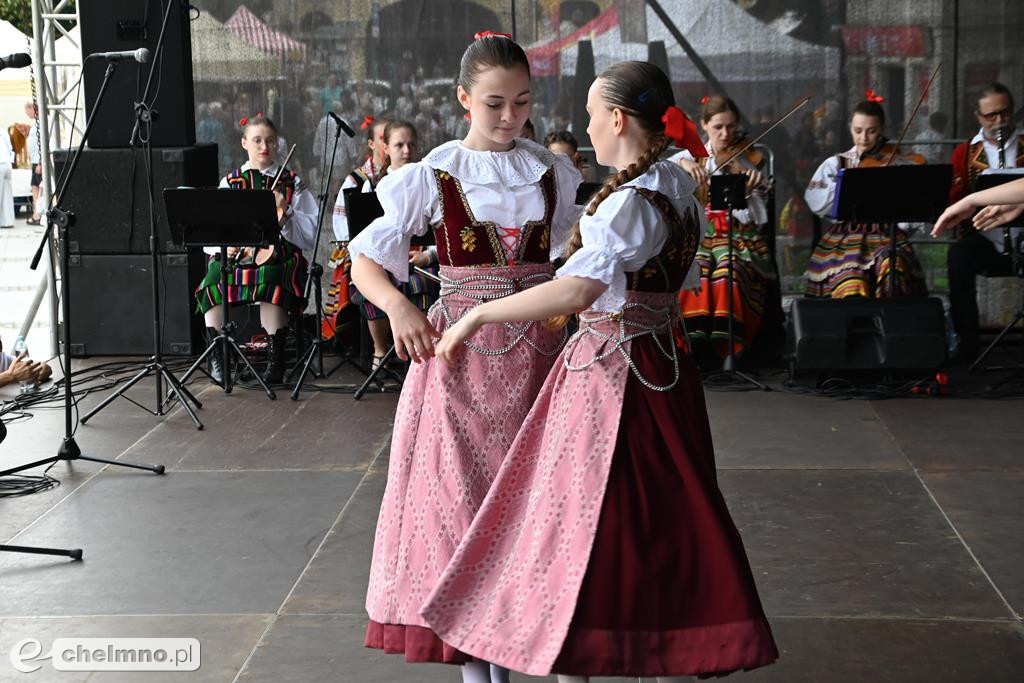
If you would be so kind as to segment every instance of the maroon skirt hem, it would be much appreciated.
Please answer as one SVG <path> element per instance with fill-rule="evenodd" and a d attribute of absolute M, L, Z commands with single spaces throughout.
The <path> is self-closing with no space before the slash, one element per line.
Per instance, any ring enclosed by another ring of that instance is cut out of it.
<path fill-rule="evenodd" d="M 382 624 L 373 620 L 369 620 L 363 644 L 369 648 L 381 650 L 388 654 L 403 654 L 408 663 L 430 663 L 463 664 L 477 659 L 445 643 L 430 629 L 425 627 L 396 624 Z"/>
<path fill-rule="evenodd" d="M 552 670 L 557 674 L 620 677 L 696 676 L 703 677 L 722 676 L 740 670 L 749 670 L 775 662 L 778 656 L 766 619 L 756 619 L 743 622 L 669 630 L 635 631 L 592 629 L 572 629 Z"/>

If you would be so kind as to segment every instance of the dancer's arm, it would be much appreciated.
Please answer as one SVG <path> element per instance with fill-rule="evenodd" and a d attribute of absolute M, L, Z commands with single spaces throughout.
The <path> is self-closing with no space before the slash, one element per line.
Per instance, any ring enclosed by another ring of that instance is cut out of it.
<path fill-rule="evenodd" d="M 936 222 L 931 233 L 933 237 L 938 237 L 945 231 L 963 222 L 978 208 L 985 207 L 974 219 L 975 227 L 982 230 L 997 227 L 1020 215 L 1024 210 L 1024 206 L 1005 206 L 1024 204 L 1024 178 L 1023 178 L 968 195 L 947 208 Z"/>
<path fill-rule="evenodd" d="M 387 314 L 390 323 L 396 354 L 403 360 L 411 359 L 418 363 L 426 360 L 434 354 L 433 340 L 440 335 L 420 310 L 406 297 L 404 293 L 393 285 L 386 270 L 366 256 L 359 254 L 352 265 L 351 276 L 361 294 L 371 301 Z"/>

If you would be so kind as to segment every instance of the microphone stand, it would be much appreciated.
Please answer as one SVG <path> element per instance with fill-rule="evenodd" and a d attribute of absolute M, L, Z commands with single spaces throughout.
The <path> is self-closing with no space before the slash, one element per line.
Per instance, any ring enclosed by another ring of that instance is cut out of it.
<path fill-rule="evenodd" d="M 167 403 L 164 398 L 162 382 L 166 381 L 170 391 L 177 399 L 198 429 L 202 431 L 203 427 L 192 406 L 202 409 L 202 404 L 177 380 L 163 361 L 160 307 L 160 287 L 159 278 L 160 258 L 158 244 L 154 192 L 154 181 L 150 143 L 153 123 L 158 117 L 147 103 L 155 72 L 160 60 L 169 15 L 176 3 L 170 1 L 166 8 L 144 91 L 140 101 L 135 103 L 134 109 L 136 120 L 131 136 L 130 145 L 134 155 L 138 150 L 138 144 L 142 143 L 142 150 L 146 157 L 145 163 L 149 212 L 150 233 L 151 281 L 154 351 L 149 363 L 126 383 L 107 397 L 80 420 L 84 424 L 118 397 L 122 397 L 154 416 L 164 416 Z M 156 409 L 152 410 L 126 396 L 126 392 L 150 374 L 155 375 Z"/>
<path fill-rule="evenodd" d="M 301 364 L 302 368 L 294 388 L 290 395 L 291 400 L 297 400 L 307 377 L 311 370 L 315 376 L 322 378 L 328 377 L 342 365 L 343 361 L 329 371 L 324 372 L 323 355 L 323 326 L 324 314 L 322 300 L 322 279 L 323 269 L 317 259 L 324 215 L 326 212 L 338 145 L 342 131 L 342 125 L 339 118 L 335 123 L 335 134 L 330 164 L 326 174 L 326 181 L 321 194 L 317 220 L 317 228 L 310 268 L 306 283 L 303 300 L 308 301 L 312 289 L 315 302 L 316 316 L 316 335 L 303 352 L 292 372 Z M 318 370 L 310 367 L 316 357 Z M 351 131 L 346 125 L 346 135 Z M 329 120 L 335 118 L 330 113 Z"/>
<path fill-rule="evenodd" d="M 99 458 L 83 455 L 74 438 L 71 368 L 70 363 L 70 307 L 69 284 L 70 257 L 69 250 L 69 229 L 75 224 L 75 214 L 61 206 L 77 167 L 84 147 L 96 119 L 95 115 L 104 97 L 107 86 L 116 68 L 116 62 L 109 62 L 85 129 L 51 208 L 46 213 L 48 225 L 30 265 L 31 269 L 36 270 L 43 251 L 50 239 L 53 227 L 57 227 L 60 257 L 62 324 L 62 339 L 61 362 L 63 371 L 65 427 L 65 435 L 56 455 L 12 468 L 0 471 L 0 477 L 6 476 L 63 460 L 69 463 L 80 460 L 149 471 L 158 474 L 165 474 L 164 465 L 146 465 Z M 20 546 L 0 545 L 0 551 L 66 556 L 76 560 L 82 557 L 82 549 L 31 548 Z"/>

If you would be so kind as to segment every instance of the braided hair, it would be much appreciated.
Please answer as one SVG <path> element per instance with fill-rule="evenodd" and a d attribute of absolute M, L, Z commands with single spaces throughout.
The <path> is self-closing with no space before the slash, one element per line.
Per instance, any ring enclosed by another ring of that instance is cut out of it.
<path fill-rule="evenodd" d="M 588 204 L 585 210 L 586 215 L 594 215 L 599 205 L 619 187 L 645 173 L 659 158 L 671 141 L 664 134 L 663 117 L 668 107 L 676 104 L 670 81 L 660 68 L 648 62 L 628 61 L 613 65 L 599 75 L 601 97 L 610 108 L 619 109 L 632 118 L 649 135 L 648 146 L 638 159 L 609 178 Z M 566 259 L 582 246 L 580 224 L 577 220 L 565 255 Z"/>
<path fill-rule="evenodd" d="M 610 109 L 618 109 L 632 118 L 648 135 L 648 146 L 638 159 L 609 178 L 588 204 L 585 210 L 586 215 L 594 215 L 602 202 L 623 184 L 642 175 L 656 162 L 670 143 L 664 132 L 665 125 L 662 120 L 669 106 L 674 106 L 675 100 L 670 81 L 660 68 L 648 62 L 628 61 L 613 65 L 599 75 L 601 98 Z M 582 247 L 580 220 L 576 221 L 565 255 L 566 259 Z M 569 316 L 556 316 L 545 322 L 549 328 L 559 329 L 568 322 Z"/>

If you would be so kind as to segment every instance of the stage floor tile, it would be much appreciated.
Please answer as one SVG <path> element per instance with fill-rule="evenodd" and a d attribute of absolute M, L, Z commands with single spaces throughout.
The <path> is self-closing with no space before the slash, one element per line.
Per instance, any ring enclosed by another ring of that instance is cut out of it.
<path fill-rule="evenodd" d="M 888 433 L 886 427 L 867 401 L 831 401 L 816 397 L 781 393 L 705 391 L 715 446 L 717 466 L 721 469 L 776 469 L 907 469 L 909 465 Z"/>
<path fill-rule="evenodd" d="M 818 471 L 731 471 L 718 473 L 721 487 L 742 536 L 766 612 L 786 616 L 950 618 L 1004 619 L 1011 615 L 915 476 L 904 472 Z"/>
<path fill-rule="evenodd" d="M 94 614 L 265 613 L 277 610 L 361 477 L 359 472 L 172 473 L 162 476 L 102 472 L 15 540 L 16 545 L 84 548 L 84 561 L 0 552 L 0 616 L 48 616 Z"/>
<path fill-rule="evenodd" d="M 949 399 L 892 400 L 872 403 L 903 452 L 918 470 L 928 471 L 984 470 L 1024 472 L 1024 426 L 1022 402 L 1012 400 Z"/>

